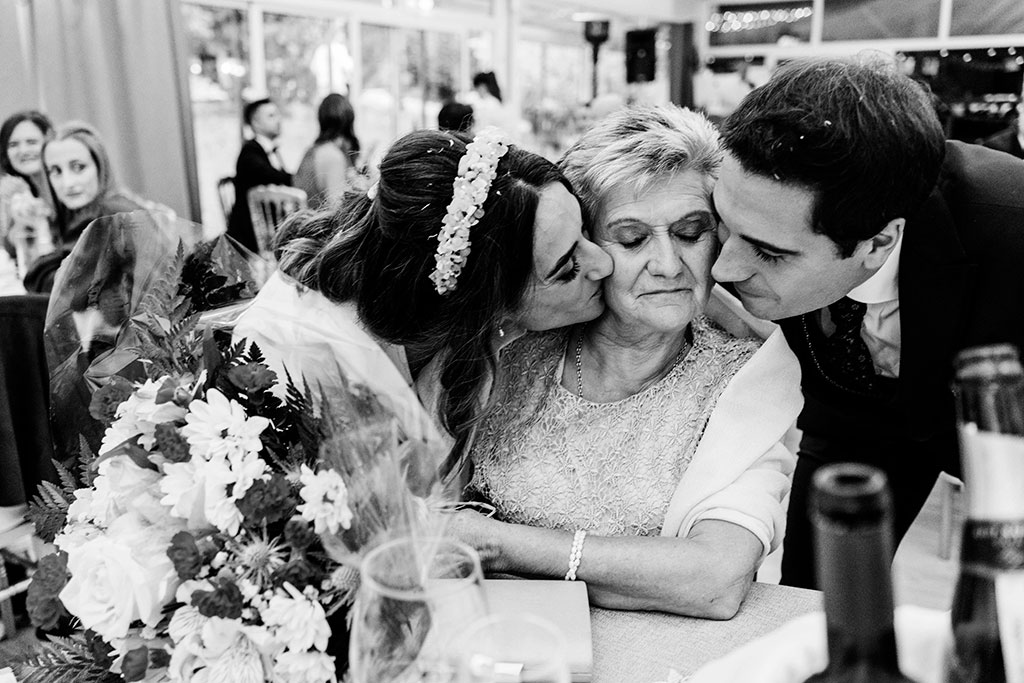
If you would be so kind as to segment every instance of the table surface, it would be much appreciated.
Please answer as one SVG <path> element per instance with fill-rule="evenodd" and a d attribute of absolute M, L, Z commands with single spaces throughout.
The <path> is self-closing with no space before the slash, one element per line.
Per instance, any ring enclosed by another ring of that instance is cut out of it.
<path fill-rule="evenodd" d="M 591 625 L 594 656 L 593 683 L 650 683 L 667 680 L 670 668 L 686 676 L 694 672 L 707 662 L 722 656 L 742 645 L 774 630 L 791 619 L 809 612 L 822 609 L 821 592 L 761 583 L 755 583 L 737 615 L 730 621 L 719 621 L 682 617 L 653 612 L 630 612 L 591 608 Z"/>

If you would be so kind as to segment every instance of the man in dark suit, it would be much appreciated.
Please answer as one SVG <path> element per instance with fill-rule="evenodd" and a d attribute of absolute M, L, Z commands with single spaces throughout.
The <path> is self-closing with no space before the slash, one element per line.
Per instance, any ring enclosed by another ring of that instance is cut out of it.
<path fill-rule="evenodd" d="M 249 190 L 260 185 L 292 185 L 292 176 L 284 170 L 275 142 L 280 133 L 281 125 L 280 111 L 270 99 L 262 99 L 247 104 L 243 111 L 244 122 L 252 130 L 254 137 L 243 144 L 237 161 L 234 181 L 236 200 L 229 218 L 227 231 L 229 235 L 254 252 L 258 250 L 247 199 Z"/>
<path fill-rule="evenodd" d="M 993 149 L 1011 154 L 1016 157 L 1024 159 L 1024 99 L 1016 107 L 1017 115 L 1013 122 L 1005 129 L 981 141 L 982 145 Z"/>
<path fill-rule="evenodd" d="M 1024 162 L 980 146 L 946 141 L 929 99 L 919 86 L 887 65 L 837 60 L 808 60 L 787 64 L 764 86 L 752 92 L 723 124 L 723 140 L 727 153 L 713 194 L 722 248 L 712 272 L 716 280 L 730 284 L 748 311 L 761 318 L 778 321 L 801 366 L 805 406 L 797 424 L 803 432 L 791 496 L 783 558 L 782 583 L 807 587 L 816 586 L 808 497 L 813 472 L 821 465 L 843 460 L 877 465 L 888 474 L 894 501 L 894 526 L 898 543 L 919 511 L 941 471 L 960 472 L 951 386 L 954 354 L 972 345 L 1024 340 Z"/>

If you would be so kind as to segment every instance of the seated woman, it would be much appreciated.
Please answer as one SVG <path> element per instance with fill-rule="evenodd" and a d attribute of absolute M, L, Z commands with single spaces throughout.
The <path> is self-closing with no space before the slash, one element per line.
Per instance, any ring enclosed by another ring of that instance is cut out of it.
<path fill-rule="evenodd" d="M 798 363 L 778 333 L 765 341 L 733 337 L 701 315 L 714 285 L 709 274 L 719 245 L 709 197 L 721 158 L 717 133 L 702 115 L 672 106 L 621 110 L 601 121 L 568 150 L 561 163 L 593 221 L 594 239 L 611 254 L 615 269 L 604 285 L 606 312 L 594 322 L 521 338 L 504 351 L 494 399 L 498 406 L 481 424 L 470 454 L 474 469 L 470 488 L 497 507 L 497 520 L 465 510 L 452 518 L 451 533 L 479 549 L 487 571 L 550 578 L 578 578 L 587 582 L 593 604 L 611 608 L 661 611 L 719 619 L 730 619 L 737 611 L 763 558 L 781 542 L 794 455 L 780 442 L 801 408 Z"/>
<path fill-rule="evenodd" d="M 527 330 L 542 330 L 593 319 L 603 311 L 599 282 L 611 272 L 611 259 L 584 234 L 580 205 L 558 167 L 541 157 L 504 143 L 495 131 L 484 131 L 474 139 L 441 131 L 417 131 L 397 140 L 381 162 L 379 182 L 364 194 L 350 193 L 338 207 L 294 216 L 280 230 L 276 252 L 280 266 L 233 329 L 235 337 L 256 342 L 276 369 L 286 368 L 294 379 L 304 377 L 312 388 L 335 389 L 345 379 L 365 383 L 393 409 L 408 435 L 438 441 L 436 422 L 456 440 L 455 453 L 465 448 L 487 398 L 498 347 Z M 411 384 L 419 373 L 432 378 L 437 412 L 424 411 Z"/>
<path fill-rule="evenodd" d="M 314 143 L 305 153 L 293 178 L 294 186 L 306 192 L 310 208 L 319 208 L 329 201 L 339 199 L 349 188 L 350 180 L 356 173 L 355 168 L 360 149 L 359 141 L 354 132 L 354 110 L 347 98 L 337 93 L 331 93 L 325 97 L 319 106 L 317 114 L 320 131 Z"/>
<path fill-rule="evenodd" d="M 60 263 L 69 253 L 88 224 L 97 218 L 122 212 L 155 207 L 116 185 L 113 170 L 103 142 L 92 127 L 82 122 L 71 122 L 59 127 L 53 139 L 43 146 L 43 159 L 48 185 L 56 210 L 56 252 L 39 259 L 25 277 L 25 286 L 29 291 L 48 292 L 52 289 L 53 278 Z"/>
<path fill-rule="evenodd" d="M 52 200 L 46 188 L 42 157 L 43 145 L 52 133 L 52 124 L 45 115 L 37 111 L 22 111 L 9 116 L 0 127 L 0 240 L 13 257 L 16 252 L 23 267 L 37 256 L 53 247 L 48 231 L 53 212 Z"/>

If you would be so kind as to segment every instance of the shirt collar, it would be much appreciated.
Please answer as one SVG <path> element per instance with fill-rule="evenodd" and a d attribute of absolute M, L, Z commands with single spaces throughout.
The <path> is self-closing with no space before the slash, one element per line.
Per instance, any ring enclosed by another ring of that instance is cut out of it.
<path fill-rule="evenodd" d="M 903 231 L 901 229 L 896 243 L 883 265 L 864 282 L 851 290 L 847 296 L 856 301 L 867 304 L 877 304 L 897 300 L 899 295 L 898 277 L 899 269 L 899 261 L 902 247 Z"/>
<path fill-rule="evenodd" d="M 274 141 L 268 137 L 260 134 L 255 135 L 255 140 L 261 145 L 268 155 L 272 153 L 276 148 Z"/>

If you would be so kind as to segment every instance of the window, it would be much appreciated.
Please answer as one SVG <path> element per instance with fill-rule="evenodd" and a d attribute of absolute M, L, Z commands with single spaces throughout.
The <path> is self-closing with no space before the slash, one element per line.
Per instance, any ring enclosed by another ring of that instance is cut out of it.
<path fill-rule="evenodd" d="M 443 87 L 458 91 L 467 78 L 461 71 L 461 38 L 458 34 L 364 24 L 362 28 L 362 89 L 354 103 L 356 110 L 356 128 L 364 153 L 364 162 L 374 168 L 394 138 L 416 129 L 436 128 Z"/>
<path fill-rule="evenodd" d="M 1007 34 L 1024 34 L 1024 4 L 1019 0 L 958 0 L 952 4 L 951 35 L 981 35 L 994 33 Z"/>
<path fill-rule="evenodd" d="M 302 156 L 318 135 L 317 109 L 323 97 L 333 92 L 348 96 L 355 66 L 353 58 L 349 50 L 346 20 L 342 18 L 308 17 L 266 13 L 264 17 L 264 36 L 267 89 L 269 95 L 281 108 L 283 117 L 279 151 L 287 170 L 293 171 L 297 168 Z"/>
<path fill-rule="evenodd" d="M 826 0 L 823 19 L 823 40 L 864 40 L 921 37 L 936 37 L 938 30 L 940 0 L 916 0 L 912 2 L 894 2 L 890 0 Z"/>
<path fill-rule="evenodd" d="M 217 179 L 233 175 L 239 146 L 224 141 L 241 141 L 241 112 L 243 96 L 250 84 L 249 61 L 248 16 L 244 10 L 211 7 L 182 3 L 182 15 L 189 42 L 190 88 L 202 219 L 207 235 L 218 234 L 226 226 L 217 190 Z"/>

